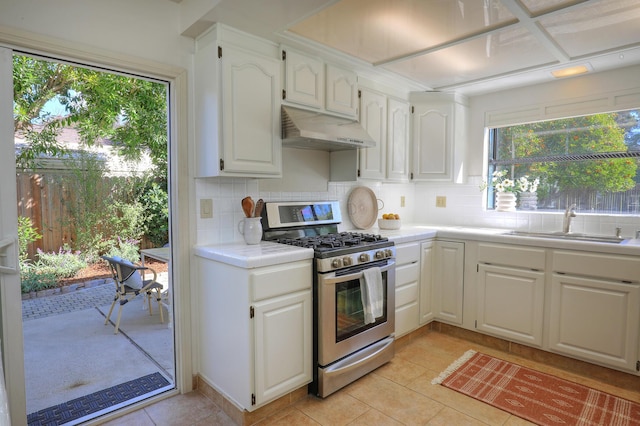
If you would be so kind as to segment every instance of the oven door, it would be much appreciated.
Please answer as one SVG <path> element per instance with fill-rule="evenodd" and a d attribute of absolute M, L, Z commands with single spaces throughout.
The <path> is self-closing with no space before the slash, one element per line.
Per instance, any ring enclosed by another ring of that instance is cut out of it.
<path fill-rule="evenodd" d="M 363 277 L 363 266 L 356 266 L 325 274 L 318 274 L 318 365 L 326 366 L 369 345 L 393 334 L 395 327 L 395 260 L 391 258 L 370 264 L 364 268 L 379 267 L 381 271 L 384 297 L 383 304 L 383 314 L 372 323 L 365 325 L 359 278 Z"/>

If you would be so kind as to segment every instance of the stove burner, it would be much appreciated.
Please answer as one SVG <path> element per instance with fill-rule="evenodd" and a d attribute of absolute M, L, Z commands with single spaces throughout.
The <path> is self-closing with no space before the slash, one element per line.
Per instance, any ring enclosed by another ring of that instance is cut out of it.
<path fill-rule="evenodd" d="M 388 238 L 373 234 L 368 234 L 353 232 L 343 232 L 330 234 L 314 236 L 308 236 L 296 238 L 281 238 L 276 240 L 276 242 L 306 248 L 312 248 L 317 251 L 328 251 L 348 247 L 354 247 L 365 246 L 376 243 L 388 241 Z"/>

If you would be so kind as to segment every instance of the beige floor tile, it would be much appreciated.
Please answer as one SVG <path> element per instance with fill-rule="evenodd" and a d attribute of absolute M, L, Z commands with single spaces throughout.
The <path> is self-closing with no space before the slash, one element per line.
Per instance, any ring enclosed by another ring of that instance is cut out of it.
<path fill-rule="evenodd" d="M 427 332 L 398 349 L 395 358 L 390 362 L 325 399 L 309 396 L 257 423 L 260 426 L 300 425 L 304 426 L 375 425 L 475 425 L 526 426 L 532 423 L 440 385 L 431 385 L 431 380 L 470 348 L 477 351 L 589 386 L 640 403 L 640 384 L 637 391 L 616 387 L 614 382 L 608 383 L 536 361 L 437 332 Z M 195 426 L 230 426 L 235 423 L 214 403 L 198 391 L 187 394 L 175 396 L 110 422 L 105 425 L 161 426 L 166 425 Z"/>
<path fill-rule="evenodd" d="M 133 412 L 105 423 L 103 423 L 103 426 L 154 426 L 154 423 L 144 410 L 140 410 Z"/>
<path fill-rule="evenodd" d="M 376 374 L 391 380 L 399 384 L 404 386 L 411 381 L 428 371 L 426 368 L 400 357 L 396 357 L 388 363 L 380 367 L 373 372 Z"/>
<path fill-rule="evenodd" d="M 419 393 L 402 386 L 388 379 L 374 374 L 370 374 L 357 382 L 349 386 L 346 390 L 352 396 L 374 408 L 386 415 L 405 424 L 424 424 L 436 415 L 443 407 L 443 405 Z"/>
<path fill-rule="evenodd" d="M 258 426 L 290 426 L 294 425 L 298 426 L 319 426 L 320 424 L 312 419 L 297 408 L 289 407 L 280 412 L 257 423 Z"/>
<path fill-rule="evenodd" d="M 449 426 L 453 425 L 458 426 L 484 426 L 487 424 L 483 422 L 453 409 L 449 407 L 446 407 L 426 424 L 430 426 Z"/>
<path fill-rule="evenodd" d="M 166 399 L 155 404 L 144 408 L 146 412 L 156 425 L 161 426 L 177 426 L 192 425 L 199 421 L 222 412 L 220 408 L 214 404 L 199 392 L 190 392 L 190 393 L 179 395 Z"/>
<path fill-rule="evenodd" d="M 364 403 L 344 392 L 339 392 L 331 395 L 326 398 L 322 399 L 314 397 L 310 397 L 295 404 L 296 408 L 317 422 L 323 425 L 346 425 L 367 411 L 370 408 Z"/>
<path fill-rule="evenodd" d="M 431 383 L 433 376 L 429 376 L 425 374 L 408 384 L 407 387 L 441 404 L 480 421 L 485 424 L 496 425 L 501 425 L 509 418 L 510 414 L 504 411 L 482 402 L 440 385 L 435 385 Z"/>
<path fill-rule="evenodd" d="M 377 410 L 373 409 L 370 409 L 351 423 L 349 423 L 349 426 L 373 426 L 371 425 L 380 426 L 399 426 L 403 424 L 399 422 Z"/>
<path fill-rule="evenodd" d="M 220 410 L 202 419 L 195 422 L 193 426 L 238 426 L 235 422 L 221 410 Z"/>

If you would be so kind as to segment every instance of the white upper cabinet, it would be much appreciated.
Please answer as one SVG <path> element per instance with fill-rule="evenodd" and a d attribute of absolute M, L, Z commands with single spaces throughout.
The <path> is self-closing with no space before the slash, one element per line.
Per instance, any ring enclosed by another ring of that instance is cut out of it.
<path fill-rule="evenodd" d="M 410 126 L 410 108 L 409 103 L 398 99 L 388 97 L 378 92 L 362 89 L 360 103 L 360 122 L 370 135 L 376 142 L 376 147 L 359 150 L 359 177 L 363 179 L 371 179 L 402 182 L 408 180 L 409 173 L 408 169 L 409 165 L 408 155 Z"/>
<path fill-rule="evenodd" d="M 225 47 L 222 54 L 222 87 L 223 123 L 222 127 L 224 160 L 223 171 L 230 173 L 254 173 L 279 175 L 281 171 L 281 142 L 277 132 L 280 116 L 278 103 L 274 101 L 279 90 L 279 62 Z"/>
<path fill-rule="evenodd" d="M 277 47 L 243 40 L 243 34 L 217 26 L 198 40 L 195 56 L 196 171 L 196 176 L 281 177 L 282 173 L 282 148 L 280 132 L 280 107 L 279 99 L 281 79 L 280 63 L 277 56 Z"/>
<path fill-rule="evenodd" d="M 412 93 L 411 100 L 414 108 L 413 113 L 413 160 L 411 178 L 417 181 L 445 181 L 462 182 L 465 139 L 467 135 L 468 119 L 468 107 L 466 103 L 466 99 L 458 95 L 452 95 L 440 93 Z"/>
<path fill-rule="evenodd" d="M 354 117 L 358 116 L 358 95 L 357 76 L 354 72 L 328 64 L 326 66 L 326 110 Z"/>
<path fill-rule="evenodd" d="M 283 96 L 283 100 L 314 108 L 322 109 L 324 105 L 324 85 L 325 81 L 324 68 L 324 63 L 322 60 L 301 54 L 290 49 L 283 50 L 283 58 L 285 62 L 285 93 Z"/>
<path fill-rule="evenodd" d="M 317 110 L 350 117 L 356 119 L 358 115 L 358 107 L 357 76 L 355 72 L 330 64 L 326 64 L 323 60 L 296 51 L 286 47 L 282 47 L 282 58 L 285 62 L 285 72 L 284 85 L 285 89 L 282 96 L 283 102 L 292 103 Z"/>
<path fill-rule="evenodd" d="M 388 102 L 388 119 L 387 162 L 386 179 L 390 181 L 407 181 L 409 176 L 409 161 L 410 109 L 409 103 L 395 99 L 389 97 Z"/>
<path fill-rule="evenodd" d="M 359 176 L 362 178 L 377 179 L 384 179 L 386 170 L 387 123 L 387 101 L 386 96 L 378 93 L 366 90 L 362 90 L 360 99 L 361 107 L 360 121 L 363 127 L 376 142 L 376 146 L 372 148 L 362 149 L 359 150 Z"/>

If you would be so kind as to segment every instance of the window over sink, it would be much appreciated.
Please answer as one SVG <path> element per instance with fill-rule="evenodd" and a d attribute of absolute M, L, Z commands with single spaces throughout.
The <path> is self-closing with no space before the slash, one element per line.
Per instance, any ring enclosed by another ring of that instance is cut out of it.
<path fill-rule="evenodd" d="M 575 203 L 577 211 L 585 213 L 640 215 L 640 109 L 633 109 L 535 122 L 489 129 L 489 139 L 488 166 L 486 171 L 487 193 L 487 208 L 494 208 L 497 190 L 503 189 L 505 182 L 518 196 L 518 210 L 554 211 L 563 210 Z"/>

